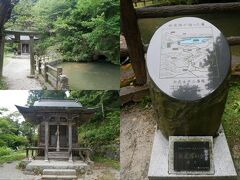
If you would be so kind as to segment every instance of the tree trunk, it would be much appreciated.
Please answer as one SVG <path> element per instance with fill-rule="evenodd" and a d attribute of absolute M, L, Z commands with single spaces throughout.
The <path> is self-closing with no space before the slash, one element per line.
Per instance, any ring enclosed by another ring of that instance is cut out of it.
<path fill-rule="evenodd" d="M 1 41 L 0 46 L 0 78 L 2 75 L 3 61 L 4 45 L 4 40 L 5 36 L 3 30 L 4 32 L 4 25 L 10 17 L 11 13 L 11 11 L 13 7 L 18 1 L 19 0 L 0 0 L 0 43 Z"/>
<path fill-rule="evenodd" d="M 142 85 L 146 83 L 146 74 L 145 63 L 144 52 L 141 39 L 140 32 L 138 27 L 136 14 L 133 5 L 132 0 L 121 0 L 121 6 L 120 4 L 121 10 L 121 16 L 122 30 L 125 37 L 129 52 L 129 54 L 134 72 L 136 77 L 136 84 L 138 85 Z"/>

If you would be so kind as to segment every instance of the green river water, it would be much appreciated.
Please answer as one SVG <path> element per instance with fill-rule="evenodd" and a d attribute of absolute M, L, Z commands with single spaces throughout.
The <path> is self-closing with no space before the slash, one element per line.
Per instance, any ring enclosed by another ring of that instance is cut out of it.
<path fill-rule="evenodd" d="M 95 62 L 87 63 L 81 63 L 67 62 L 60 65 L 58 66 L 63 68 L 63 73 L 68 76 L 69 80 L 69 84 L 71 89 L 86 90 L 118 90 L 119 88 L 119 83 L 120 69 L 118 65 L 115 65 L 107 63 L 99 63 Z"/>
<path fill-rule="evenodd" d="M 197 17 L 201 18 L 210 22 L 214 25 L 221 31 L 222 31 L 225 36 L 225 37 L 232 36 L 240 36 L 240 13 L 227 13 L 223 14 L 217 14 L 197 15 L 188 15 L 188 17 Z M 175 16 L 177 17 L 163 18 L 157 18 L 141 19 L 138 21 L 141 34 L 143 42 L 146 44 L 148 44 L 155 31 L 163 24 L 173 19 L 180 17 L 185 17 L 183 16 Z M 240 61 L 240 46 L 233 46 L 232 45 L 231 50 L 233 57 L 233 59 L 239 59 Z"/>

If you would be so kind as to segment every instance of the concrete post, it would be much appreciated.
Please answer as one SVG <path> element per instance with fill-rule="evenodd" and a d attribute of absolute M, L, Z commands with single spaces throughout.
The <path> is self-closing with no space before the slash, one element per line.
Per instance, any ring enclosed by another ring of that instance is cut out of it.
<path fill-rule="evenodd" d="M 69 89 L 68 78 L 66 75 L 61 75 L 60 74 L 59 79 L 60 83 L 59 81 L 60 84 L 59 87 L 60 85 L 59 90 L 68 90 Z"/>
<path fill-rule="evenodd" d="M 35 65 L 34 58 L 34 36 L 32 35 L 28 36 L 30 37 L 30 75 L 31 77 L 34 76 L 35 72 L 34 63 Z"/>
<path fill-rule="evenodd" d="M 48 161 L 48 147 L 49 133 L 49 126 L 48 121 L 45 121 L 45 154 L 44 152 L 45 156 L 44 160 L 45 158 L 45 161 Z"/>
<path fill-rule="evenodd" d="M 69 129 L 69 161 L 72 162 L 72 124 L 70 120 L 68 125 Z"/>
<path fill-rule="evenodd" d="M 3 74 L 2 75 L 3 71 L 3 67 L 4 53 L 5 38 L 5 34 L 3 32 L 0 36 L 0 78 L 1 78 Z"/>

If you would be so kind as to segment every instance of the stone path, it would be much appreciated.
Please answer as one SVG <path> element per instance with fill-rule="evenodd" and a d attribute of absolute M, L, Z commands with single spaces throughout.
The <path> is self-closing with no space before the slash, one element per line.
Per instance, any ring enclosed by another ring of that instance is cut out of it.
<path fill-rule="evenodd" d="M 32 78 L 27 78 L 27 77 L 30 73 L 30 57 L 28 56 L 17 56 L 16 58 L 10 57 L 6 57 L 9 58 L 7 63 L 3 68 L 3 75 L 6 79 L 5 80 L 7 84 L 7 88 L 10 90 L 41 90 L 42 88 L 41 84 L 36 79 Z"/>
<path fill-rule="evenodd" d="M 120 143 L 121 141 L 120 151 L 121 177 L 121 179 L 140 180 L 148 180 L 147 176 L 149 165 L 153 140 L 154 133 L 156 128 L 156 124 L 153 117 L 153 112 L 152 108 L 141 108 L 136 105 L 135 106 L 123 108 L 121 112 Z"/>
<path fill-rule="evenodd" d="M 120 179 L 120 175 L 119 171 L 107 166 L 100 164 L 97 163 L 93 165 L 92 172 L 90 173 L 85 174 L 78 178 L 78 180 L 118 180 Z M 26 175 L 20 170 L 16 168 L 17 165 L 19 161 L 14 161 L 16 162 L 9 163 L 5 163 L 5 164 L 0 166 L 0 180 L 40 180 L 41 178 L 41 176 Z"/>
<path fill-rule="evenodd" d="M 16 167 L 18 163 L 18 161 L 14 161 L 16 162 L 9 163 L 5 163 L 5 164 L 0 166 L 0 180 L 40 180 L 40 176 L 27 175 L 23 174 L 24 173 L 20 170 L 16 168 Z"/>

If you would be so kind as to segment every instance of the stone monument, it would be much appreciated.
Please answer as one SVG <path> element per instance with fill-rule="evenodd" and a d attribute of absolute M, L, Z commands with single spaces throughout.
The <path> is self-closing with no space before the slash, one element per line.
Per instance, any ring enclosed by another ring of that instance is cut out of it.
<path fill-rule="evenodd" d="M 231 60 L 230 50 L 227 42 L 222 33 L 212 24 L 202 19 L 190 17 L 176 19 L 168 22 L 160 27 L 155 33 L 150 42 L 147 54 L 147 58 L 148 82 L 158 128 L 155 134 L 151 158 L 148 175 L 150 179 L 236 179 L 237 176 L 223 130 L 220 126 L 228 91 L 228 81 L 230 76 Z"/>

